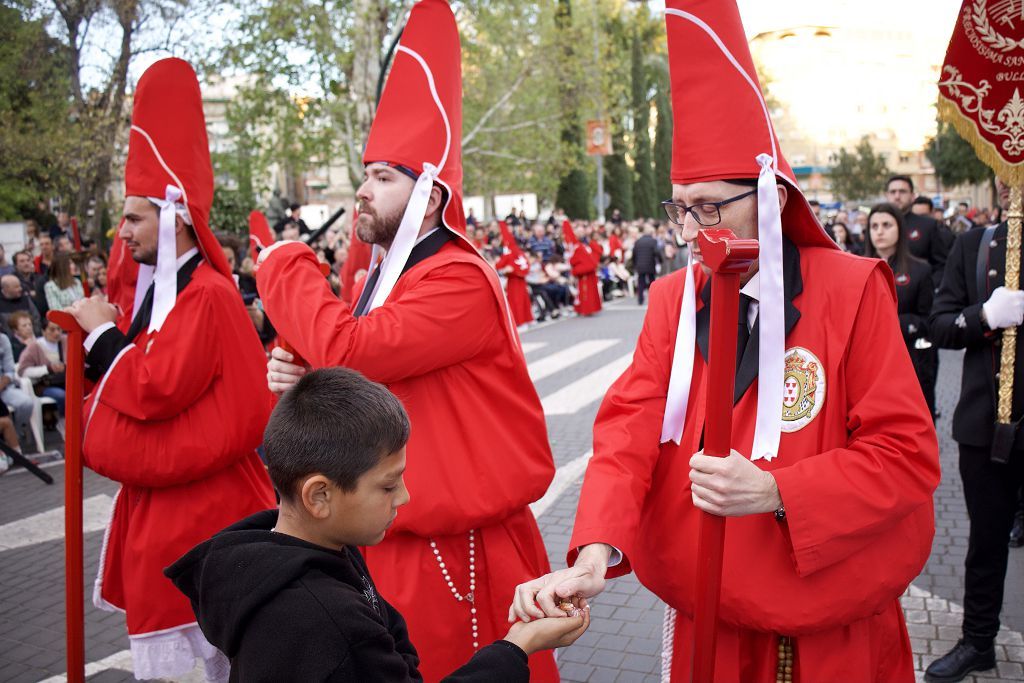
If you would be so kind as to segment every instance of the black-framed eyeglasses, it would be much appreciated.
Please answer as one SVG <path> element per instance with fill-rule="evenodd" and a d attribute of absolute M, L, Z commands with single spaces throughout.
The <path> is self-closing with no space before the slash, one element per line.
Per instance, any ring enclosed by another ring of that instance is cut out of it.
<path fill-rule="evenodd" d="M 666 200 L 661 203 L 670 221 L 679 225 L 683 225 L 686 213 L 690 213 L 699 225 L 706 227 L 717 225 L 721 222 L 720 207 L 727 205 L 757 193 L 757 188 L 718 202 L 709 202 L 688 206 L 675 203 L 671 200 Z"/>

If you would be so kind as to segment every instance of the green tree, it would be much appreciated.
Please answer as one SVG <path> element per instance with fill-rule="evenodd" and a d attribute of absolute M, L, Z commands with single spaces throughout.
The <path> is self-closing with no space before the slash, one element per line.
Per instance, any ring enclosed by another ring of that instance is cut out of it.
<path fill-rule="evenodd" d="M 580 112 L 579 87 L 575 79 L 571 78 L 563 86 L 561 98 L 561 141 L 567 157 L 568 166 L 559 183 L 555 203 L 573 218 L 588 218 L 591 212 L 586 176 L 582 171 L 584 144 Z M 555 27 L 562 38 L 559 42 L 559 56 L 563 65 L 567 66 L 566 72 L 571 74 L 576 61 L 575 41 L 572 37 L 575 33 L 573 22 L 571 0 L 558 0 L 555 18 Z"/>
<path fill-rule="evenodd" d="M 68 135 L 68 106 L 70 87 L 67 77 L 67 54 L 60 44 L 46 33 L 44 20 L 27 20 L 17 8 L 0 5 L 0 219 L 15 219 L 34 211 L 36 202 L 49 196 L 55 188 L 62 185 L 68 169 L 66 151 L 70 141 Z"/>
<path fill-rule="evenodd" d="M 667 78 L 658 80 L 655 101 L 655 107 L 657 119 L 654 147 L 654 175 L 656 191 L 656 202 L 671 198 L 672 189 L 671 184 L 672 146 L 672 138 L 673 124 Z M 661 215 L 659 206 L 659 216 Z"/>
<path fill-rule="evenodd" d="M 631 219 L 635 216 L 633 190 L 633 172 L 626 162 L 625 153 L 626 146 L 621 129 L 613 132 L 613 154 L 607 157 L 605 162 L 606 174 L 606 190 L 610 198 L 608 208 L 609 215 L 613 209 L 618 209 L 624 219 Z"/>
<path fill-rule="evenodd" d="M 830 170 L 833 195 L 842 200 L 859 200 L 868 199 L 879 195 L 886 179 L 890 173 L 884 155 L 875 153 L 868 137 L 864 136 L 852 153 L 842 147 L 836 156 L 835 163 Z"/>
<path fill-rule="evenodd" d="M 938 124 L 937 134 L 927 142 L 925 154 L 934 167 L 937 176 L 944 185 L 950 188 L 966 184 L 979 184 L 992 181 L 994 177 L 992 170 L 978 158 L 970 144 L 962 138 L 952 126 L 940 120 Z"/>
<path fill-rule="evenodd" d="M 210 216 L 210 225 L 213 230 L 241 234 L 248 234 L 248 215 L 254 206 L 250 198 L 245 195 L 241 190 L 220 186 L 216 186 Z"/>
<path fill-rule="evenodd" d="M 632 37 L 631 62 L 632 103 L 633 133 L 632 137 L 635 174 L 635 180 L 633 196 L 634 210 L 638 217 L 649 218 L 656 215 L 656 201 L 653 164 L 649 129 L 651 112 L 648 83 L 648 76 L 644 61 L 644 51 L 639 26 Z"/>

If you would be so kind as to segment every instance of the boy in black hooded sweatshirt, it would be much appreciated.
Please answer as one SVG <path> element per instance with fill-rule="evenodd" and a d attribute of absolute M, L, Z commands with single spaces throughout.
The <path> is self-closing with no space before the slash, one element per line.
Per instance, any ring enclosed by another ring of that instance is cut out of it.
<path fill-rule="evenodd" d="M 389 682 L 420 681 L 418 658 L 401 615 L 378 594 L 357 546 L 380 543 L 400 507 L 410 500 L 402 478 L 410 426 L 402 405 L 387 389 L 350 370 L 332 367 L 307 374 L 278 403 L 265 430 L 264 445 L 269 472 L 281 498 L 280 509 L 255 514 L 197 546 L 164 572 L 189 599 L 205 637 L 231 659 L 231 681 L 328 681 Z M 570 645 L 587 629 L 590 614 L 584 601 L 574 601 L 569 618 L 549 618 L 514 624 L 505 638 L 481 649 L 464 665 L 444 680 L 454 683 L 529 681 L 527 656 L 538 650 Z"/>

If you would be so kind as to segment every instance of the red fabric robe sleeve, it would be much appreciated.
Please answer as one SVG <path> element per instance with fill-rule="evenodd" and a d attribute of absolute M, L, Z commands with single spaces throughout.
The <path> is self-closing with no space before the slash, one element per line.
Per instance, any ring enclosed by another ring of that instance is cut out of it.
<path fill-rule="evenodd" d="M 219 315 L 214 303 L 204 290 L 198 290 L 197 296 L 186 299 L 182 304 L 189 312 L 175 317 L 172 325 L 166 325 L 155 335 L 148 351 L 135 345 L 129 346 L 108 373 L 106 385 L 100 396 L 100 402 L 118 412 L 138 420 L 161 420 L 173 417 L 182 412 L 207 390 L 220 368 L 220 353 L 216 346 L 217 336 L 205 327 L 212 321 L 225 319 L 222 311 Z"/>
<path fill-rule="evenodd" d="M 671 355 L 674 341 L 667 332 L 671 326 L 651 321 L 666 318 L 670 312 L 669 297 L 664 294 L 667 280 L 655 280 L 651 287 L 649 309 L 634 351 L 632 363 L 608 391 L 596 417 L 594 428 L 594 456 L 587 469 L 579 502 L 578 525 L 574 528 L 568 563 L 573 565 L 578 547 L 589 543 L 602 542 L 618 548 L 623 554 L 622 562 L 608 571 L 608 579 L 632 572 L 629 559 L 633 552 L 645 497 L 650 489 L 653 470 L 659 456 L 659 439 L 667 394 Z M 628 448 L 613 447 L 628 443 Z"/>
<path fill-rule="evenodd" d="M 937 438 L 918 386 L 894 388 L 891 377 L 913 377 L 906 367 L 910 362 L 897 320 L 894 296 L 880 265 L 868 280 L 849 342 L 845 370 L 849 439 L 847 447 L 827 451 L 773 472 L 787 513 L 787 525 L 797 571 L 802 577 L 854 555 L 874 541 L 878 530 L 930 503 L 940 478 Z M 931 534 L 925 539 L 907 539 L 931 543 Z"/>
<path fill-rule="evenodd" d="M 496 323 L 504 314 L 492 318 L 488 329 L 480 329 L 478 316 L 472 314 L 483 306 L 496 306 L 490 289 L 479 270 L 471 265 L 456 263 L 434 269 L 418 286 L 360 318 L 354 317 L 349 306 L 334 296 L 319 270 L 314 253 L 306 245 L 282 246 L 262 264 L 257 274 L 257 284 L 263 303 L 280 334 L 314 367 L 345 366 L 358 370 L 374 381 L 387 383 L 410 378 L 474 357 L 502 334 Z"/>

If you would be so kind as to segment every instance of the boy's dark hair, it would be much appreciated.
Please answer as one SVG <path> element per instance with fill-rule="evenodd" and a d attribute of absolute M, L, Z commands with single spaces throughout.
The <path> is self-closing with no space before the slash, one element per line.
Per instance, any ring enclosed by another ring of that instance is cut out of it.
<path fill-rule="evenodd" d="M 914 190 L 914 184 L 912 180 L 909 176 L 905 175 L 891 175 L 888 179 L 885 185 L 886 192 L 890 186 L 894 182 L 903 182 L 907 184 L 911 192 L 915 191 Z"/>
<path fill-rule="evenodd" d="M 336 367 L 313 371 L 301 378 L 296 385 L 282 396 L 271 416 L 264 433 L 265 457 L 271 479 L 283 500 L 293 501 L 298 482 L 311 474 L 323 474 L 345 491 L 354 490 L 360 477 L 375 466 L 385 457 L 401 449 L 409 441 L 410 423 L 402 404 L 388 389 L 363 377 L 360 373 L 344 368 Z"/>
<path fill-rule="evenodd" d="M 933 201 L 929 198 L 923 195 L 919 195 L 913 200 L 913 205 L 918 205 L 927 206 L 930 211 L 934 209 Z"/>

